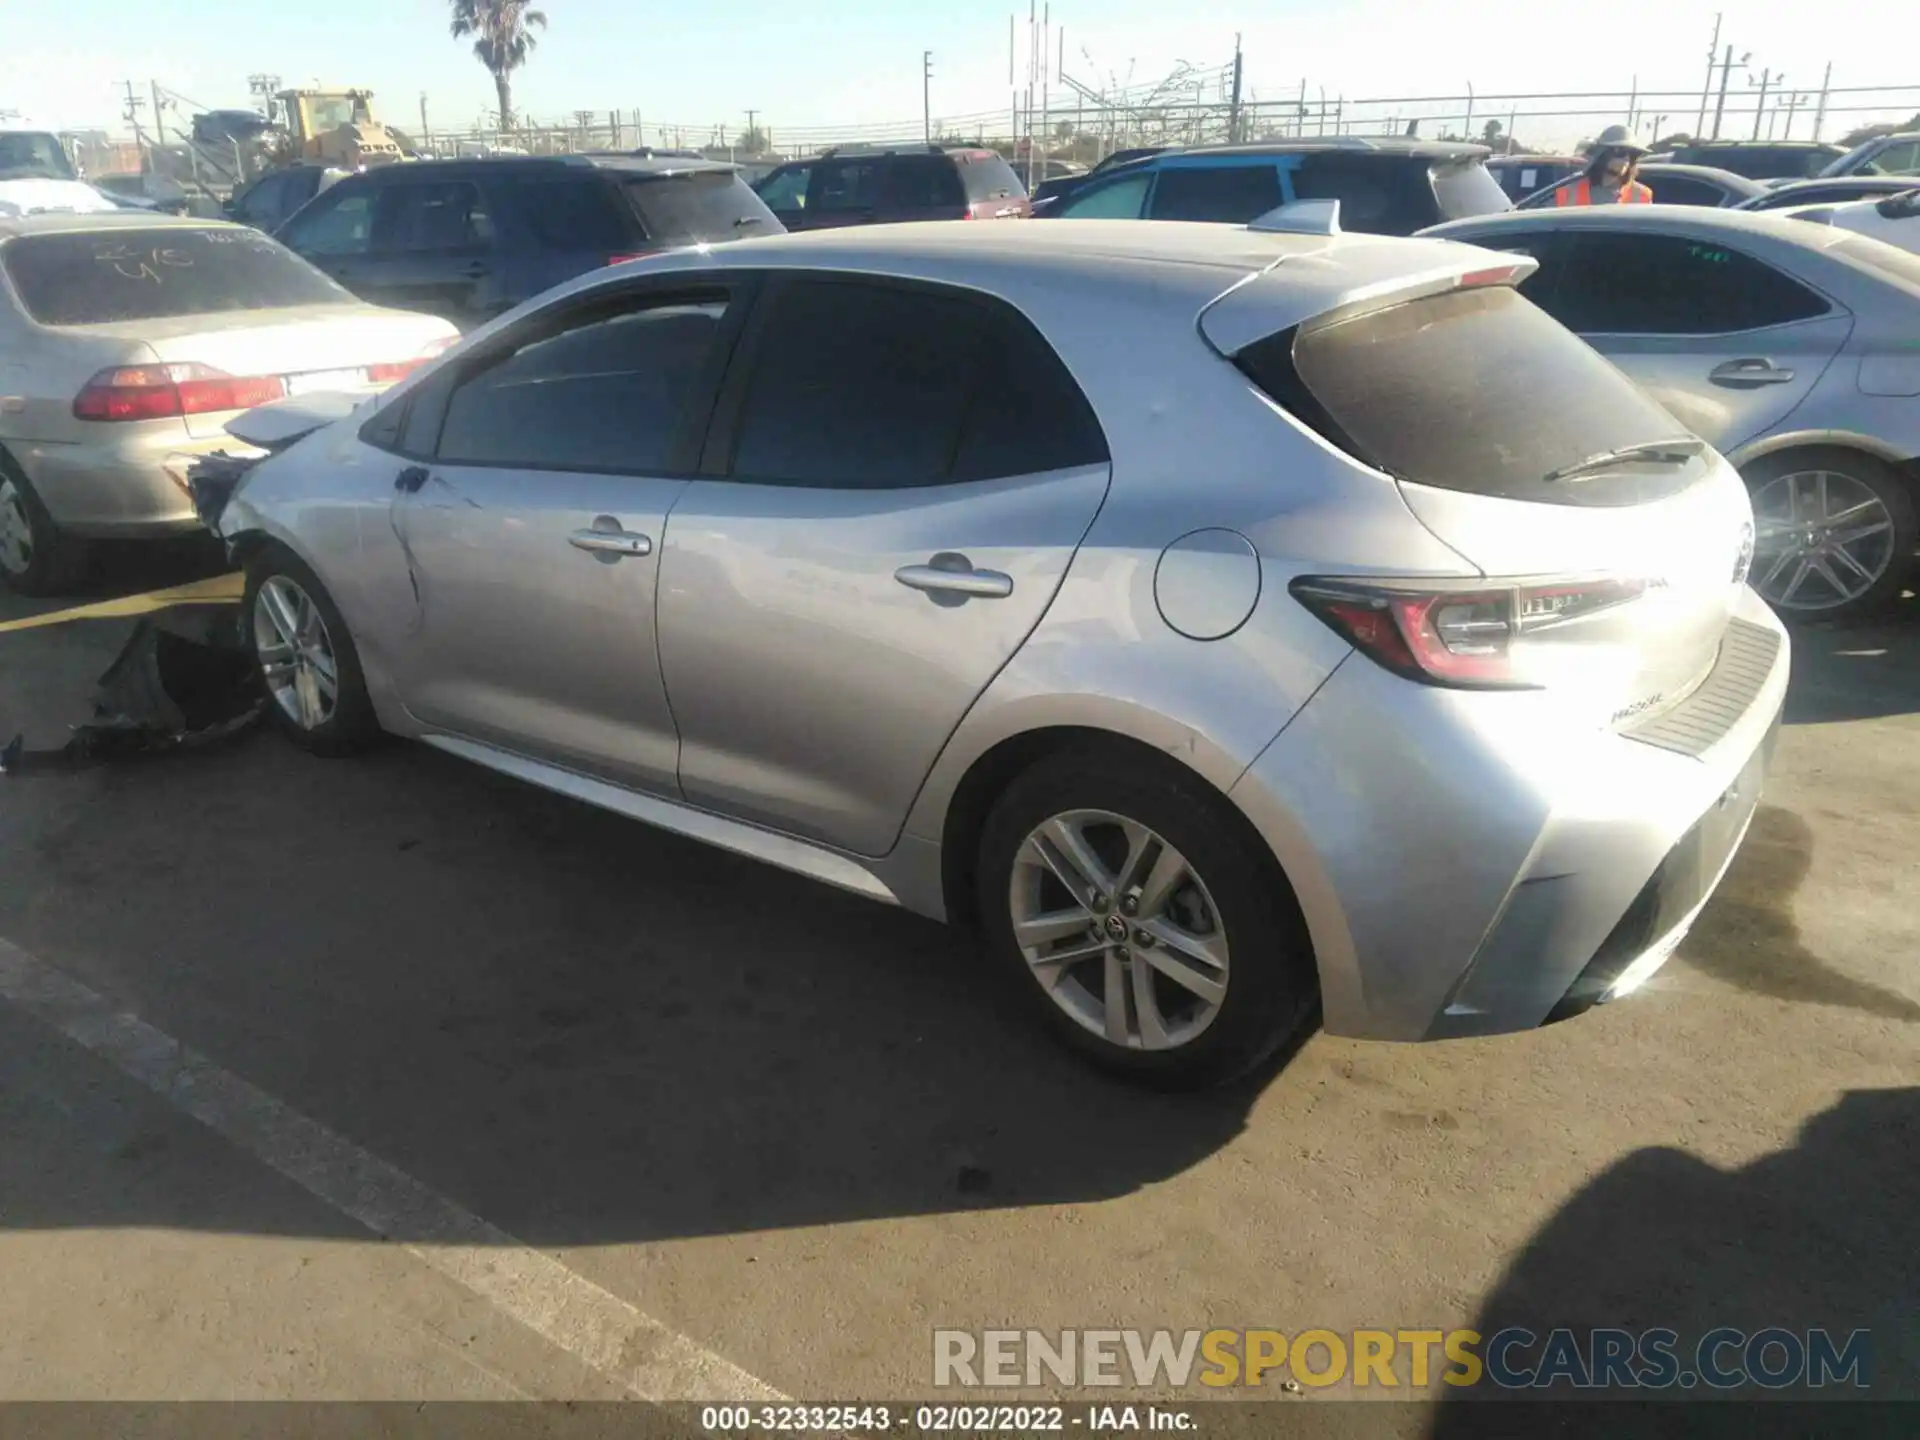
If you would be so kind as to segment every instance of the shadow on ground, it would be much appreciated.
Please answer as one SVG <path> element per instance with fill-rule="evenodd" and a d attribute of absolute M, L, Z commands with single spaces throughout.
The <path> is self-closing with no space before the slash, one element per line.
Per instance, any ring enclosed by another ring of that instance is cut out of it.
<path fill-rule="evenodd" d="M 1787 724 L 1826 723 L 1920 712 L 1920 598 L 1908 596 L 1876 623 L 1846 627 L 1810 625 L 1793 629 L 1792 679 L 1785 710 Z"/>
<path fill-rule="evenodd" d="M 946 928 L 483 772 L 420 747 L 396 744 L 354 762 L 317 761 L 260 732 L 223 750 L 76 774 L 23 776 L 0 792 L 0 933 L 533 1244 L 599 1244 L 1113 1196 L 1179 1173 L 1239 1134 L 1252 1091 L 1195 1098 L 1146 1096 L 1091 1074 L 1030 1022 L 1021 1002 Z M 0 1225 L 36 1229 L 146 1223 L 108 1189 L 77 1209 L 15 1196 Z M 221 1229 L 251 1223 L 222 1206 Z"/>
<path fill-rule="evenodd" d="M 1543 1340 L 1555 1328 L 1675 1329 L 1680 1374 L 1695 1370 L 1693 1346 L 1718 1327 L 1830 1331 L 1842 1345 L 1853 1330 L 1871 1331 L 1868 1398 L 1920 1402 L 1920 1334 L 1913 1309 L 1920 1279 L 1920 1088 L 1850 1093 L 1807 1125 L 1793 1147 L 1725 1172 L 1677 1149 L 1645 1148 L 1618 1162 L 1573 1198 L 1533 1237 L 1483 1303 L 1473 1327 L 1489 1338 L 1506 1327 L 1522 1326 Z M 1526 1407 L 1540 1420 L 1539 1434 L 1753 1434 L 1757 1417 L 1749 1407 L 1662 1406 L 1628 1411 L 1601 1405 L 1596 1429 L 1558 1427 L 1555 1407 Z M 1832 1421 L 1806 1427 L 1805 1434 L 1910 1433 L 1915 1409 L 1857 1403 L 1832 1407 Z M 1502 1393 L 1483 1386 L 1440 1406 L 1433 1434 L 1441 1440 L 1486 1434 L 1485 1395 Z M 1816 1392 L 1803 1387 L 1772 1392 L 1783 1398 L 1833 1400 L 1846 1386 Z M 1537 1364 L 1545 1345 L 1538 1343 L 1512 1351 L 1516 1365 Z M 1712 1393 L 1701 1384 L 1662 1392 L 1668 1400 Z M 1566 1399 L 1575 1393 L 1563 1380 L 1550 1393 Z M 1728 1392 L 1745 1399 L 1769 1393 L 1750 1389 Z M 1737 1361 L 1736 1349 L 1720 1352 L 1723 1366 Z M 1885 1263 L 1863 1264 L 1869 1254 L 1885 1257 Z"/>

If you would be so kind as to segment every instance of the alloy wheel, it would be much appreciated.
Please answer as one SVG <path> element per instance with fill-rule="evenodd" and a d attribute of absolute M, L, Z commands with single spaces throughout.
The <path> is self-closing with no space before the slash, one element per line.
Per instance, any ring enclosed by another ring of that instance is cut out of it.
<path fill-rule="evenodd" d="M 1812 470 L 1786 474 L 1762 484 L 1753 494 L 1756 528 L 1752 583 L 1772 605 L 1804 613 L 1833 609 L 1858 599 L 1878 583 L 1894 560 L 1895 524 L 1886 505 L 1869 485 L 1840 471 Z"/>
<path fill-rule="evenodd" d="M 31 518 L 27 512 L 24 496 L 12 480 L 0 481 L 0 566 L 10 575 L 22 575 L 31 567 L 35 550 Z"/>
<path fill-rule="evenodd" d="M 1054 1003 L 1084 1029 L 1128 1050 L 1171 1050 L 1192 1043 L 1217 1018 L 1229 984 L 1228 942 L 1220 912 L 1201 877 L 1178 850 L 1149 828 L 1126 817 L 1102 810 L 1076 810 L 1055 815 L 1035 828 L 1018 849 L 1010 880 L 1009 900 L 1015 941 L 1033 976 Z"/>
<path fill-rule="evenodd" d="M 252 616 L 255 648 L 267 688 L 282 712 L 303 730 L 313 731 L 332 717 L 337 703 L 339 686 L 337 662 L 326 623 L 312 599 L 296 581 L 282 574 L 264 580 L 256 595 Z"/>

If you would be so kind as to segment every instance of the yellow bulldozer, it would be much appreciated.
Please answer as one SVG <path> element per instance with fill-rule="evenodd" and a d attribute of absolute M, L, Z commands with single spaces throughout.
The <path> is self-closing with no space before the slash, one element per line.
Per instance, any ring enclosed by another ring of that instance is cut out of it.
<path fill-rule="evenodd" d="M 348 170 L 401 161 L 407 157 L 401 138 L 374 117 L 369 90 L 287 89 L 274 96 L 280 110 L 281 152 L 275 159 L 281 163 L 317 163 Z"/>

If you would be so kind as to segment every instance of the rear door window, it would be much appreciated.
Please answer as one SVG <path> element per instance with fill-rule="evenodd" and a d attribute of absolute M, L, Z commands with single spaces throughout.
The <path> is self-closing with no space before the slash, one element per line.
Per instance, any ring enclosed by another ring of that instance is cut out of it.
<path fill-rule="evenodd" d="M 1036 472 L 1105 461 L 1106 446 L 1090 406 L 1053 350 L 1026 321 L 990 302 L 927 288 L 838 281 L 794 280 L 777 291 L 755 351 L 736 434 L 730 474 L 741 481 L 827 488 L 907 488 Z"/>
<path fill-rule="evenodd" d="M 543 334 L 463 375 L 448 398 L 436 448 L 440 462 L 512 468 L 657 473 L 668 469 L 686 443 L 687 406 L 701 372 L 718 341 L 727 303 L 722 295 L 656 302 L 596 314 L 554 334 Z"/>
<path fill-rule="evenodd" d="M 1713 242 L 1668 235 L 1582 230 L 1571 235 L 1549 303 L 1557 319 L 1580 334 L 1697 335 L 1735 333 L 1805 320 L 1829 313 L 1829 302 L 1791 278 L 1745 254 Z"/>
<path fill-rule="evenodd" d="M 673 247 L 726 241 L 749 236 L 781 233 L 783 228 L 762 200 L 732 171 L 697 171 L 679 176 L 627 181 L 624 191 L 638 214 L 648 240 L 656 246 Z"/>
<path fill-rule="evenodd" d="M 1329 152 L 1303 155 L 1291 175 L 1293 197 L 1298 200 L 1330 199 L 1339 201 L 1339 223 L 1343 229 L 1363 233 L 1408 235 L 1435 222 L 1437 211 L 1426 162 L 1403 157 Z M 1498 186 L 1488 176 L 1488 181 L 1498 193 Z M 1501 191 L 1501 208 L 1505 208 L 1505 196 Z"/>
<path fill-rule="evenodd" d="M 234 226 L 215 230 L 172 228 L 59 233 L 18 237 L 0 249 L 0 258 L 28 315 L 41 325 L 62 326 L 159 319 L 249 310 L 350 302 L 352 297 L 313 267 L 259 231 Z"/>
<path fill-rule="evenodd" d="M 1151 217 L 1157 220 L 1179 220 L 1245 224 L 1279 207 L 1283 202 L 1278 167 L 1269 159 L 1256 164 L 1197 167 L 1170 167 L 1162 169 L 1151 202 Z"/>
<path fill-rule="evenodd" d="M 1374 467 L 1418 484 L 1512 499 L 1576 505 L 1623 505 L 1675 494 L 1705 472 L 1699 463 L 1678 467 L 1627 466 L 1574 481 L 1548 481 L 1549 473 L 1611 449 L 1684 436 L 1681 424 L 1597 353 L 1507 285 L 1460 289 L 1332 323 L 1297 327 L 1249 346 L 1235 362 L 1269 396 L 1334 444 Z"/>
<path fill-rule="evenodd" d="M 243 193 L 233 206 L 236 216 L 247 223 L 269 230 L 274 228 L 290 209 L 287 199 L 293 172 L 266 175 Z"/>
<path fill-rule="evenodd" d="M 516 182 L 510 191 L 517 216 L 540 248 L 557 251 L 579 251 L 609 254 L 623 251 L 633 244 L 632 220 L 623 215 L 617 192 L 611 183 L 595 177 L 556 180 L 527 180 Z"/>
<path fill-rule="evenodd" d="M 965 207 L 968 198 L 954 161 L 943 155 L 909 156 L 896 157 L 885 169 L 885 203 L 889 208 L 914 210 Z"/>
<path fill-rule="evenodd" d="M 1865 168 L 1865 173 L 1887 175 L 1920 175 L 1920 140 L 1899 142 L 1888 146 L 1879 152 Z"/>

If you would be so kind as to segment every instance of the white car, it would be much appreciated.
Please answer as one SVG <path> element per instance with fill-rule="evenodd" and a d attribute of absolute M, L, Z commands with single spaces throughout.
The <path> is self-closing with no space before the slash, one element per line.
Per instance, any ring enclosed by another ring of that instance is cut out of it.
<path fill-rule="evenodd" d="M 0 217 L 0 578 L 21 594 L 55 594 L 78 577 L 91 538 L 161 536 L 199 528 L 183 471 L 194 455 L 233 444 L 224 425 L 235 414 L 278 398 L 317 389 L 376 388 L 396 381 L 458 336 L 452 324 L 436 317 L 380 309 L 360 301 L 269 237 L 239 225 L 117 211 Z"/>
<path fill-rule="evenodd" d="M 1920 183 L 1913 189 L 1883 198 L 1791 209 L 1783 212 L 1792 218 L 1832 226 L 1868 236 L 1914 253 L 1920 253 Z"/>

